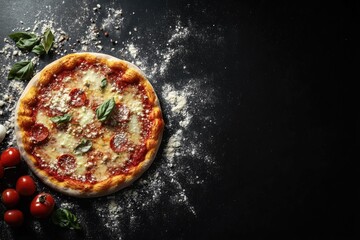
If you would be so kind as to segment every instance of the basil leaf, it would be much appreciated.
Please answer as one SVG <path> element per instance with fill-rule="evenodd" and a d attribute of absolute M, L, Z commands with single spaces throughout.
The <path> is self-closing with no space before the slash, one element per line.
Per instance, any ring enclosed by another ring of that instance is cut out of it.
<path fill-rule="evenodd" d="M 8 80 L 16 79 L 17 80 L 30 80 L 34 73 L 34 67 L 32 62 L 30 61 L 22 61 L 15 63 L 11 69 L 8 75 Z"/>
<path fill-rule="evenodd" d="M 42 44 L 46 53 L 47 55 L 52 46 L 54 42 L 54 36 L 50 29 L 47 29 L 44 34 L 43 36 L 43 40 Z"/>
<path fill-rule="evenodd" d="M 32 52 L 38 55 L 42 55 L 46 53 L 44 48 L 43 45 L 37 45 L 35 46 L 34 46 L 31 52 Z"/>
<path fill-rule="evenodd" d="M 106 101 L 102 104 L 96 109 L 96 115 L 99 121 L 103 121 L 107 120 L 109 116 L 114 108 L 115 104 L 115 102 L 114 98 L 112 98 Z"/>
<path fill-rule="evenodd" d="M 100 87 L 103 89 L 107 86 L 107 79 L 105 78 L 104 77 L 101 81 Z"/>
<path fill-rule="evenodd" d="M 63 208 L 60 208 L 53 212 L 53 213 L 51 217 L 53 223 L 61 227 L 67 227 L 71 229 L 81 229 L 81 227 L 76 216 L 68 210 Z"/>
<path fill-rule="evenodd" d="M 65 114 L 62 116 L 57 116 L 49 119 L 53 122 L 56 123 L 63 123 L 68 122 L 72 119 L 72 115 L 70 114 Z"/>
<path fill-rule="evenodd" d="M 16 42 L 17 42 L 21 39 L 25 39 L 36 38 L 38 37 L 34 34 L 26 32 L 16 32 L 11 34 L 10 33 L 9 37 Z"/>
<path fill-rule="evenodd" d="M 27 39 L 23 38 L 19 39 L 16 43 L 16 46 L 21 50 L 25 50 L 30 51 L 32 50 L 34 46 L 38 44 L 40 39 L 36 37 L 35 38 L 31 38 Z"/>
<path fill-rule="evenodd" d="M 86 139 L 82 139 L 82 140 L 79 145 L 76 146 L 74 150 L 75 155 L 76 154 L 79 154 L 88 152 L 91 148 L 92 147 L 92 143 L 91 141 Z"/>

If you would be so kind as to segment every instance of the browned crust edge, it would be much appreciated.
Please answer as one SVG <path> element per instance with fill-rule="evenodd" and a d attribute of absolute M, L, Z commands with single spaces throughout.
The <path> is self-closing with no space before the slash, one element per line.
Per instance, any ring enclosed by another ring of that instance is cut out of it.
<path fill-rule="evenodd" d="M 15 116 L 15 130 L 17 142 L 21 154 L 33 172 L 44 182 L 51 187 L 60 192 L 67 195 L 83 198 L 104 196 L 113 193 L 130 185 L 144 173 L 149 168 L 155 157 L 161 143 L 164 126 L 160 104 L 155 92 L 152 86 L 140 69 L 133 64 L 109 55 L 89 52 L 79 53 L 70 54 L 53 62 L 48 65 L 31 79 L 21 96 L 16 107 Z M 60 181 L 50 175 L 45 171 L 38 168 L 36 159 L 28 152 L 32 147 L 32 143 L 28 131 L 35 122 L 31 117 L 32 113 L 31 109 L 36 103 L 36 97 L 39 87 L 48 83 L 49 79 L 55 74 L 64 69 L 72 69 L 77 63 L 84 59 L 87 61 L 99 61 L 107 65 L 113 69 L 126 70 L 124 79 L 130 81 L 137 80 L 144 85 L 147 95 L 150 101 L 154 106 L 150 115 L 153 125 L 150 132 L 150 135 L 146 142 L 147 153 L 144 160 L 135 167 L 130 170 L 129 174 L 113 176 L 106 180 L 93 184 L 86 184 L 79 186 L 77 182 L 69 181 Z"/>

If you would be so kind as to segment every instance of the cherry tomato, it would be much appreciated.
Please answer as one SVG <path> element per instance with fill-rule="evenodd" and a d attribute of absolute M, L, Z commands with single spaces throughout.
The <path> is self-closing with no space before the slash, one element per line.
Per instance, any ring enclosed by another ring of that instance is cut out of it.
<path fill-rule="evenodd" d="M 9 189 L 11 188 L 4 190 L 1 197 L 2 201 L 6 207 L 14 207 L 19 201 L 19 196 L 18 192 L 14 189 Z"/>
<path fill-rule="evenodd" d="M 11 147 L 2 152 L 0 160 L 4 168 L 5 167 L 9 167 L 14 166 L 19 164 L 21 159 L 20 157 L 20 153 L 18 149 L 13 147 Z"/>
<path fill-rule="evenodd" d="M 45 218 L 49 216 L 52 212 L 54 208 L 55 203 L 54 199 L 50 194 L 46 193 L 40 193 L 33 199 L 30 205 L 30 211 L 33 216 L 37 218 Z"/>
<path fill-rule="evenodd" d="M 0 163 L 0 179 L 4 177 L 4 168 L 1 162 Z"/>
<path fill-rule="evenodd" d="M 36 190 L 36 186 L 34 181 L 32 177 L 28 175 L 24 176 L 23 176 L 18 179 L 16 185 L 16 190 L 20 195 L 25 196 L 30 196 L 34 194 Z"/>
<path fill-rule="evenodd" d="M 20 210 L 16 210 L 16 209 L 14 210 L 7 210 L 4 214 L 4 221 L 9 225 L 13 227 L 18 227 L 22 225 L 24 220 L 24 218 L 23 214 Z"/>

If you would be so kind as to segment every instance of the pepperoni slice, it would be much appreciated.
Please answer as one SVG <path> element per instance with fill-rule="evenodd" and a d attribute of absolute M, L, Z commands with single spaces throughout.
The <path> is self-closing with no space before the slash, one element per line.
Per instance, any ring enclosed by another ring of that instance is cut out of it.
<path fill-rule="evenodd" d="M 85 105 L 87 101 L 87 98 L 85 92 L 83 90 L 77 88 L 73 89 L 72 89 L 69 95 L 71 100 L 69 104 L 75 107 L 80 107 Z"/>
<path fill-rule="evenodd" d="M 116 121 L 120 123 L 128 122 L 130 114 L 130 110 L 125 106 L 121 104 L 117 104 L 115 110 L 114 108 L 114 112 L 112 114 L 112 118 Z"/>
<path fill-rule="evenodd" d="M 47 139 L 49 135 L 49 131 L 47 127 L 46 127 L 42 124 L 36 124 L 32 126 L 31 131 L 31 135 L 35 142 L 39 143 L 43 142 Z"/>
<path fill-rule="evenodd" d="M 127 137 L 126 133 L 117 133 L 111 138 L 110 142 L 110 146 L 113 151 L 117 153 L 124 152 L 122 151 L 126 150 L 128 139 L 127 141 Z"/>
<path fill-rule="evenodd" d="M 65 171 L 66 172 L 70 172 L 75 169 L 76 165 L 76 161 L 75 157 L 69 154 L 64 154 L 60 156 L 59 156 L 57 160 L 58 160 L 58 164 L 59 168 Z"/>

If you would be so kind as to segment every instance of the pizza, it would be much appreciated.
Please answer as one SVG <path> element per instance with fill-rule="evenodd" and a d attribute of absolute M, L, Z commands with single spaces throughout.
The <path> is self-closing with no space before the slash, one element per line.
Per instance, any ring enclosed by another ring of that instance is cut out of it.
<path fill-rule="evenodd" d="M 32 78 L 19 99 L 16 109 L 15 124 L 16 138 L 20 152 L 32 171 L 45 183 L 59 192 L 76 197 L 95 197 L 110 194 L 129 185 L 148 169 L 155 157 L 161 141 L 164 125 L 160 104 L 153 88 L 145 76 L 135 65 L 108 55 L 96 53 L 74 53 L 63 57 L 50 64 Z"/>

